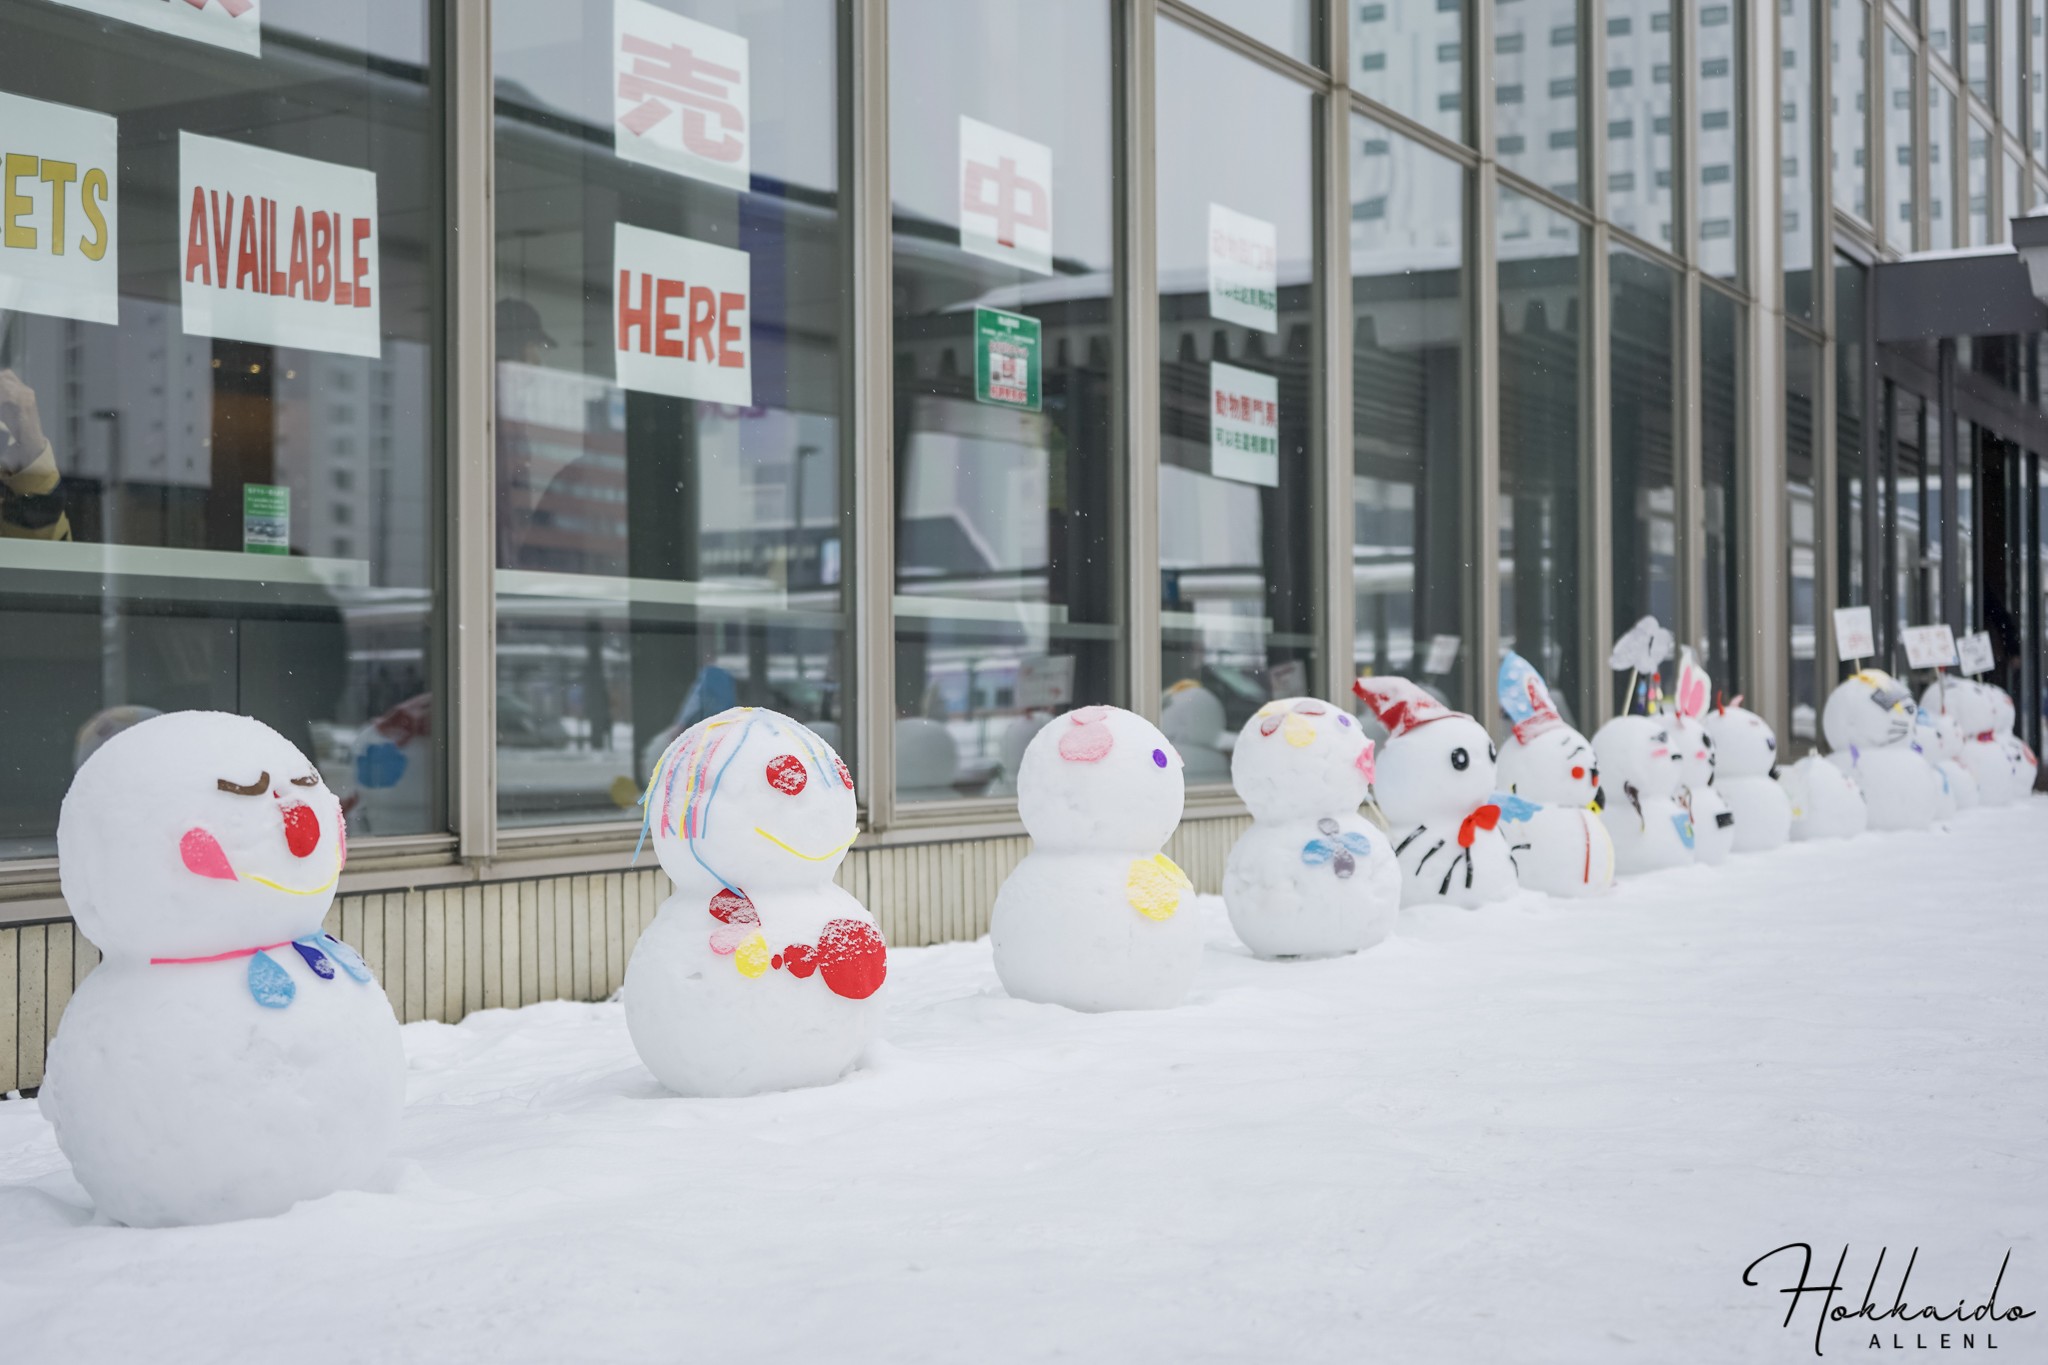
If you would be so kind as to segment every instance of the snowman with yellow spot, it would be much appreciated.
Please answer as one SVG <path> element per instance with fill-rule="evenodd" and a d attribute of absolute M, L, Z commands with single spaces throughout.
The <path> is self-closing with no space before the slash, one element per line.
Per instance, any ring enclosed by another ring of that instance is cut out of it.
<path fill-rule="evenodd" d="M 1192 883 L 1162 851 L 1183 813 L 1185 786 L 1181 757 L 1158 729 L 1132 712 L 1109 706 L 1088 706 L 1056 717 L 1032 739 L 1018 770 L 1019 813 L 1034 846 L 1000 887 L 990 927 L 995 967 L 1005 989 L 1016 998 L 1088 1011 L 1173 1007 L 1184 1000 L 1200 960 L 1203 937 L 1191 911 Z"/>
<path fill-rule="evenodd" d="M 1367 949 L 1387 937 L 1398 915 L 1402 875 L 1386 833 L 1359 815 L 1374 776 L 1374 745 L 1350 713 L 1316 698 L 1286 698 L 1267 703 L 1248 721 L 1231 753 L 1233 783 L 1254 821 L 1232 848 L 1224 872 L 1223 893 L 1233 929 L 1254 954 L 1268 958 L 1330 956 Z"/>
<path fill-rule="evenodd" d="M 854 1067 L 873 1036 L 886 969 L 886 946 L 868 910 L 831 880 L 856 835 L 857 817 L 852 775 L 830 746 L 808 727 L 771 710 L 735 706 L 678 735 L 661 756 L 644 797 L 644 828 L 676 889 L 634 947 L 623 996 L 629 1033 L 642 1060 L 666 1087 L 686 1096 L 733 1096 L 832 1083 Z"/>

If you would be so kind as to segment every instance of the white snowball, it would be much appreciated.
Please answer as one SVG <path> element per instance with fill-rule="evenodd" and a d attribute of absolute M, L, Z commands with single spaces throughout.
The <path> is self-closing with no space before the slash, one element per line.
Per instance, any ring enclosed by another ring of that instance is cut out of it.
<path fill-rule="evenodd" d="M 1870 824 L 1864 796 L 1853 781 L 1832 763 L 1817 755 L 1809 755 L 1783 770 L 1780 780 L 1792 810 L 1791 839 L 1796 840 L 1843 838 L 1862 833 Z"/>

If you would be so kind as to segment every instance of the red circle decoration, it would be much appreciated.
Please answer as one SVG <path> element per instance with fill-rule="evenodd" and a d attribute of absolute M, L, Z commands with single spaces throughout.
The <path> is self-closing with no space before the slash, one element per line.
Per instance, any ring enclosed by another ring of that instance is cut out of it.
<path fill-rule="evenodd" d="M 842 759 L 835 754 L 833 758 L 839 776 L 846 790 L 854 790 L 854 782 L 849 769 Z"/>
<path fill-rule="evenodd" d="M 286 840 L 291 853 L 299 858 L 310 856 L 320 843 L 321 831 L 317 815 L 309 804 L 299 803 L 285 808 L 283 815 Z"/>
<path fill-rule="evenodd" d="M 760 924 L 758 912 L 749 898 L 743 892 L 721 888 L 711 899 L 707 908 L 712 917 L 725 924 Z"/>
<path fill-rule="evenodd" d="M 808 772 L 802 760 L 791 754 L 784 754 L 771 759 L 766 767 L 766 778 L 772 788 L 786 795 L 795 795 L 801 793 L 807 784 Z"/>
<path fill-rule="evenodd" d="M 880 988 L 886 976 L 886 944 L 875 928 L 861 920 L 842 918 L 829 921 L 821 932 L 815 954 L 818 968 L 828 988 L 841 997 L 856 1000 L 868 998 Z"/>

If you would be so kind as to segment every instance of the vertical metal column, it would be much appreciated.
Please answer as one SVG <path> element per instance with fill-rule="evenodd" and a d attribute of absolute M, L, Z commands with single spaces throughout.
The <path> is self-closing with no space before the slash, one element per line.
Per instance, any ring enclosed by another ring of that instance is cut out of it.
<path fill-rule="evenodd" d="M 1494 0 L 1478 0 L 1468 7 L 1470 129 L 1481 156 L 1475 173 L 1466 260 L 1471 263 L 1472 392 L 1468 396 L 1472 453 L 1462 491 L 1467 509 L 1467 539 L 1463 542 L 1466 639 L 1459 666 L 1466 698 L 1490 696 L 1493 671 L 1500 647 L 1500 401 L 1499 283 L 1496 244 L 1499 185 L 1494 150 L 1493 54 Z"/>
<path fill-rule="evenodd" d="M 1787 472 L 1785 441 L 1786 398 L 1782 175 L 1782 124 L 1777 116 L 1781 15 L 1777 7 L 1756 7 L 1740 33 L 1744 123 L 1740 131 L 1749 172 L 1742 225 L 1752 306 L 1747 310 L 1747 363 L 1743 370 L 1741 458 L 1736 493 L 1740 509 L 1740 543 L 1730 549 L 1738 556 L 1738 630 L 1742 642 L 1742 676 L 1723 680 L 1729 695 L 1741 691 L 1760 716 L 1779 717 L 1788 705 L 1789 654 Z"/>
<path fill-rule="evenodd" d="M 1841 601 L 1839 554 L 1835 373 L 1836 355 L 1832 185 L 1827 169 L 1833 165 L 1832 120 L 1820 114 L 1833 106 L 1832 68 L 1833 14 L 1830 5 L 1815 0 L 1814 175 L 1818 181 L 1814 228 L 1814 283 L 1815 319 L 1824 337 L 1816 351 L 1814 421 L 1814 663 L 1817 692 L 1825 693 L 1837 675 L 1831 612 Z M 1789 695 L 1784 713 L 1768 717 L 1777 728 L 1783 754 L 1789 754 L 1792 741 Z"/>
<path fill-rule="evenodd" d="M 1319 610 L 1322 645 L 1321 678 L 1312 684 L 1324 697 L 1344 698 L 1356 673 L 1353 553 L 1353 313 L 1350 259 L 1350 110 L 1348 86 L 1350 0 L 1326 0 L 1324 11 L 1326 69 L 1334 75 L 1334 87 L 1316 100 L 1322 121 L 1318 152 L 1318 215 L 1322 277 L 1318 318 L 1323 458 L 1318 532 L 1321 578 Z"/>
<path fill-rule="evenodd" d="M 1941 609 L 1938 619 L 1951 623 L 1957 634 L 1967 633 L 1975 627 L 1962 613 L 1960 515 L 1966 496 L 1974 503 L 1977 480 L 1973 477 L 1971 495 L 1963 494 L 1959 475 L 1966 464 L 1975 467 L 1974 448 L 1966 461 L 1962 447 L 1963 425 L 1955 409 L 1957 348 L 1955 338 L 1943 338 L 1939 344 L 1937 386 L 1940 404 L 1940 461 L 1943 494 L 1940 533 L 1941 555 Z"/>
<path fill-rule="evenodd" d="M 1674 520 L 1676 539 L 1674 594 L 1677 620 L 1670 624 L 1679 643 L 1703 644 L 1705 621 L 1705 531 L 1702 441 L 1703 396 L 1699 259 L 1701 240 L 1696 187 L 1699 158 L 1699 132 L 1694 115 L 1698 107 L 1697 4 L 1681 5 L 1681 21 L 1674 24 L 1674 64 L 1679 76 L 1674 83 L 1674 219 L 1679 250 L 1685 261 L 1680 290 L 1677 389 L 1681 406 L 1674 455 Z"/>
<path fill-rule="evenodd" d="M 1581 126 L 1587 130 L 1582 168 L 1595 221 L 1586 235 L 1586 265 L 1582 272 L 1587 357 L 1581 400 L 1584 406 L 1578 571 L 1582 609 L 1578 664 L 1588 708 L 1579 718 L 1588 735 L 1613 715 L 1614 702 L 1607 664 L 1614 617 L 1615 571 L 1613 523 L 1612 332 L 1605 123 L 1606 28 L 1602 4 L 1590 3 L 1582 9 L 1581 32 L 1586 35 Z"/>
<path fill-rule="evenodd" d="M 1123 270 L 1119 373 L 1122 379 L 1124 552 L 1119 569 L 1124 578 L 1126 673 L 1129 709 L 1157 720 L 1161 691 L 1161 617 L 1159 487 L 1160 378 L 1156 216 L 1156 6 L 1153 0 L 1125 0 L 1119 11 L 1122 78 L 1118 89 L 1119 143 L 1124 159 L 1119 182 L 1118 243 Z"/>

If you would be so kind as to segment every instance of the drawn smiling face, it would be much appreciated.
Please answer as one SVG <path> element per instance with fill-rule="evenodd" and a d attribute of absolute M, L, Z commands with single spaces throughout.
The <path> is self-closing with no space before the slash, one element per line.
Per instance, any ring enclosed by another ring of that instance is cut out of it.
<path fill-rule="evenodd" d="M 318 930 L 333 897 L 347 846 L 340 804 L 308 759 L 281 734 L 250 718 L 211 712 L 176 712 L 148 720 L 110 739 L 79 768 L 58 823 L 61 872 L 67 902 L 85 934 L 109 955 L 194 956 L 287 940 Z"/>

